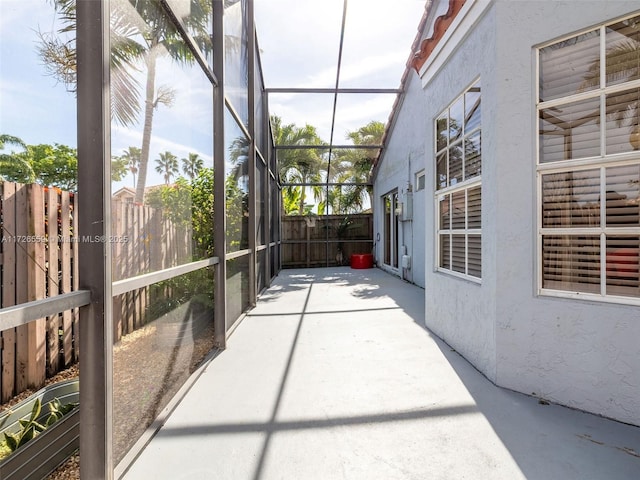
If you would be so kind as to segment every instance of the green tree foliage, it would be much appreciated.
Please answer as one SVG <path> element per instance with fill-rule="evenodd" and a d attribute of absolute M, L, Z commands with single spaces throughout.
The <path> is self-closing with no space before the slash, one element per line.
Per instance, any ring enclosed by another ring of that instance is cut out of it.
<path fill-rule="evenodd" d="M 234 250 L 244 249 L 248 248 L 248 235 L 243 234 L 248 230 L 249 194 L 241 188 L 238 181 L 240 177 L 230 175 L 226 177 L 225 185 L 226 207 L 226 224 L 227 244 L 229 249 Z"/>
<path fill-rule="evenodd" d="M 132 174 L 133 178 L 133 187 L 135 190 L 136 184 L 136 177 L 139 168 L 141 155 L 141 149 L 135 146 L 131 146 L 124 150 L 122 156 L 116 157 L 117 161 L 125 164 L 128 171 Z"/>
<path fill-rule="evenodd" d="M 229 158 L 233 168 L 228 171 L 225 181 L 227 246 L 233 250 L 248 249 L 248 235 L 249 199 L 248 191 L 249 171 L 249 143 L 244 135 L 234 139 L 229 148 Z"/>
<path fill-rule="evenodd" d="M 6 134 L 0 134 L 0 171 L 0 180 L 4 180 L 24 183 L 32 183 L 35 179 L 35 174 L 31 165 L 28 159 L 28 146 L 18 137 Z M 19 147 L 18 153 L 12 149 L 8 154 L 4 150 L 12 147 Z"/>
<path fill-rule="evenodd" d="M 286 150 L 278 150 L 277 156 L 279 176 L 283 183 L 318 183 L 323 181 L 321 173 L 325 164 L 319 150 L 313 149 L 298 149 Z M 308 124 L 303 127 L 298 127 L 294 124 L 284 124 L 279 116 L 271 116 L 271 122 L 275 145 L 299 146 L 318 145 L 327 145 L 318 135 L 316 128 Z M 299 186 L 285 186 L 283 190 L 287 191 L 288 198 L 292 198 L 296 194 L 299 201 L 298 206 L 298 214 L 303 215 L 305 211 L 306 189 Z M 315 200 L 319 201 L 322 197 L 323 192 L 322 187 L 311 187 Z M 297 189 L 297 193 L 292 192 Z"/>
<path fill-rule="evenodd" d="M 336 152 L 332 161 L 330 174 L 332 183 L 357 184 L 331 187 L 325 200 L 320 206 L 321 214 L 328 205 L 331 213 L 340 214 L 356 213 L 363 210 L 367 198 L 372 205 L 372 187 L 370 183 L 370 175 L 372 167 L 378 152 L 377 148 L 370 149 L 344 149 Z M 385 129 L 385 124 L 378 121 L 372 121 L 361 128 L 347 133 L 346 138 L 351 140 L 354 145 L 362 146 L 371 145 L 381 145 Z"/>
<path fill-rule="evenodd" d="M 282 190 L 283 208 L 285 215 L 298 215 L 299 211 L 300 197 L 301 187 L 291 188 L 285 188 Z M 311 210 L 311 205 L 307 207 Z"/>
<path fill-rule="evenodd" d="M 214 170 L 211 168 L 203 168 L 194 179 L 191 184 L 191 191 L 193 206 L 192 214 L 193 224 L 193 236 L 196 249 L 203 259 L 214 255 L 213 247 L 214 243 L 214 226 L 213 222 L 214 218 Z"/>
<path fill-rule="evenodd" d="M 368 124 L 354 131 L 347 133 L 347 138 L 351 139 L 355 145 L 381 145 L 385 130 L 385 125 L 383 122 L 375 121 L 370 121 Z"/>
<path fill-rule="evenodd" d="M 18 152 L 13 151 L 0 155 L 0 166 L 2 178 L 4 180 L 22 183 L 36 183 L 46 186 L 55 186 L 64 190 L 75 191 L 77 187 L 77 150 L 62 144 L 47 145 L 49 144 L 27 145 L 19 138 L 1 134 L 2 140 L 1 146 L 5 146 L 9 143 L 20 146 L 22 150 Z"/>
<path fill-rule="evenodd" d="M 36 183 L 47 186 L 55 186 L 63 190 L 74 191 L 77 189 L 77 149 L 58 144 L 51 145 L 41 144 L 28 147 L 29 155 L 29 160 L 36 176 Z"/>
<path fill-rule="evenodd" d="M 159 158 L 155 160 L 156 165 L 155 171 L 162 174 L 166 185 L 168 185 L 171 183 L 171 179 L 179 173 L 178 160 L 176 156 L 168 151 L 159 154 Z"/>
<path fill-rule="evenodd" d="M 144 120 L 142 142 L 135 202 L 143 203 L 149 161 L 151 136 L 154 113 L 159 105 L 171 106 L 175 96 L 173 89 L 167 86 L 156 86 L 157 60 L 163 56 L 168 56 L 177 63 L 190 65 L 195 62 L 195 57 L 169 19 L 160 2 L 153 0 L 112 0 L 111 21 L 111 100 L 114 119 L 124 125 L 132 125 L 136 123 L 142 110 Z M 77 79 L 76 75 L 77 65 L 75 38 L 76 22 L 76 0 L 52 0 L 62 25 L 56 33 L 41 34 L 40 54 L 48 71 L 57 79 L 68 85 L 75 91 Z M 213 50 L 209 28 L 209 20 L 213 4 L 208 0 L 189 0 L 189 15 L 182 18 L 182 24 L 204 54 Z M 143 108 L 141 108 L 141 86 L 134 76 L 140 71 L 146 71 Z"/>
<path fill-rule="evenodd" d="M 192 230 L 192 237 L 194 244 L 194 259 L 207 258 L 213 256 L 213 243 L 214 227 L 213 223 L 214 193 L 214 173 L 212 168 L 203 168 L 191 182 L 183 177 L 178 178 L 173 185 L 164 185 L 151 189 L 147 194 L 146 202 L 150 207 L 161 209 L 166 216 L 175 224 Z"/>
<path fill-rule="evenodd" d="M 129 170 L 127 166 L 127 160 L 119 157 L 112 158 L 111 169 L 111 175 L 112 181 L 118 182 L 123 180 L 126 176 Z"/>
<path fill-rule="evenodd" d="M 187 158 L 181 158 L 183 173 L 192 181 L 199 173 L 202 169 L 204 165 L 204 160 L 196 153 L 189 153 Z"/>
<path fill-rule="evenodd" d="M 57 143 L 52 145 L 47 144 L 27 145 L 18 137 L 2 134 L 0 138 L 0 150 L 6 149 L 9 145 L 20 146 L 20 151 L 12 151 L 8 153 L 0 153 L 0 175 L 2 180 L 23 183 L 37 183 L 44 186 L 56 187 L 68 191 L 77 191 L 77 149 Z M 111 167 L 112 181 L 120 181 L 125 177 L 127 170 L 126 162 L 120 157 L 115 157 L 112 161 Z"/>
<path fill-rule="evenodd" d="M 214 174 L 213 168 L 202 168 L 191 181 L 181 176 L 171 185 L 163 185 L 153 188 L 147 193 L 146 202 L 148 206 L 159 209 L 176 225 L 190 230 L 193 244 L 193 261 L 212 257 L 214 253 Z M 152 294 L 155 299 L 151 307 L 152 316 L 156 317 L 173 310 L 185 303 L 192 301 L 190 308 L 213 308 L 214 270 L 210 268 L 206 268 L 152 285 Z M 167 296 L 167 290 L 172 293 Z"/>

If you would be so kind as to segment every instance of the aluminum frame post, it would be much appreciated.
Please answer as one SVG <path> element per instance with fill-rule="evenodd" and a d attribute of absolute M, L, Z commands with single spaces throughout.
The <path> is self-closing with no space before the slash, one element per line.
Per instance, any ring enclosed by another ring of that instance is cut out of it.
<path fill-rule="evenodd" d="M 216 347 L 222 349 L 226 348 L 227 329 L 226 294 L 226 223 L 225 162 L 224 131 L 225 104 L 224 49 L 224 9 L 223 0 L 213 0 L 213 60 L 214 74 L 218 80 L 218 84 L 214 88 L 213 102 L 214 128 L 214 195 L 215 203 L 219 207 L 214 209 L 214 252 L 221 262 L 217 265 L 215 277 L 214 322 L 214 339 Z"/>
<path fill-rule="evenodd" d="M 110 230 L 111 153 L 110 148 L 110 86 L 109 1 L 77 0 L 77 77 L 78 197 L 82 201 L 77 213 L 80 238 L 84 236 L 108 238 Z M 79 333 L 82 361 L 80 389 L 80 427 L 81 479 L 113 479 L 112 429 L 113 425 L 112 323 L 111 272 L 111 249 L 108 241 L 100 242 L 80 242 L 79 247 L 79 288 L 91 291 L 91 304 L 80 308 L 80 324 Z"/>
<path fill-rule="evenodd" d="M 254 7 L 253 0 L 246 0 L 247 4 L 247 18 L 248 68 L 248 129 L 250 134 L 249 145 L 249 204 L 250 208 L 249 215 L 249 248 L 250 252 L 249 257 L 249 302 L 252 307 L 256 306 L 257 296 L 257 264 L 258 260 L 257 243 L 257 226 L 256 217 L 257 213 L 256 194 L 256 153 L 255 130 L 256 126 L 255 117 L 255 30 Z"/>

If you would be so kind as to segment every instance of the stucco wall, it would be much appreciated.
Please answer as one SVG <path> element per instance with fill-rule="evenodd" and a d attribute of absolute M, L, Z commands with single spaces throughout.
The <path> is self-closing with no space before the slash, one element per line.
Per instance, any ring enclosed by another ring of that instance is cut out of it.
<path fill-rule="evenodd" d="M 429 133 L 426 137 L 425 149 L 427 153 L 427 189 L 425 215 L 427 231 L 426 282 L 426 325 L 471 362 L 489 378 L 495 381 L 495 368 L 496 348 L 494 331 L 496 314 L 496 212 L 498 207 L 496 191 L 488 186 L 496 182 L 497 169 L 495 161 L 496 131 L 489 127 L 496 113 L 497 95 L 495 76 L 496 55 L 494 50 L 495 16 L 490 9 L 483 17 L 451 58 L 431 80 L 423 91 L 427 104 L 426 118 L 428 119 Z M 433 126 L 435 118 L 479 76 L 481 81 L 482 121 L 482 282 L 479 284 L 436 271 L 435 253 L 432 247 L 436 222 L 433 190 L 435 184 L 434 139 Z"/>
<path fill-rule="evenodd" d="M 640 307 L 550 297 L 537 295 L 536 154 L 535 70 L 534 49 L 537 45 L 640 9 L 638 2 L 497 0 L 486 9 L 441 68 L 424 76 L 425 86 L 419 85 L 414 74 L 376 180 L 376 197 L 397 187 L 401 192 L 407 180 L 407 158 L 422 155 L 426 172 L 426 188 L 420 201 L 415 201 L 415 227 L 421 214 L 425 226 L 424 249 L 425 324 L 498 385 L 640 426 Z M 482 81 L 482 283 L 478 284 L 436 271 L 434 244 L 436 222 L 434 200 L 434 118 L 479 76 Z"/>
<path fill-rule="evenodd" d="M 533 46 L 640 9 L 638 2 L 578 2 L 499 1 L 494 8 L 498 27 L 495 46 L 496 107 L 494 115 L 488 116 L 486 88 L 483 94 L 483 123 L 485 139 L 491 128 L 496 156 L 490 160 L 485 152 L 483 168 L 495 160 L 494 176 L 483 175 L 483 195 L 489 190 L 495 191 L 497 210 L 483 210 L 483 220 L 494 213 L 496 250 L 501 253 L 495 263 L 497 270 L 497 292 L 496 324 L 497 360 L 496 383 L 528 394 L 535 393 L 550 400 L 635 424 L 640 424 L 640 307 L 536 296 L 535 266 L 538 259 L 536 252 L 535 115 Z"/>
<path fill-rule="evenodd" d="M 409 75 L 406 89 L 407 93 L 394 129 L 389 137 L 387 147 L 381 160 L 374 184 L 374 193 L 377 209 L 374 236 L 380 235 L 380 241 L 376 241 L 376 257 L 381 265 L 384 257 L 383 232 L 383 225 L 381 196 L 396 188 L 401 197 L 406 191 L 408 182 L 412 184 L 414 207 L 414 220 L 401 222 L 399 244 L 407 247 L 407 251 L 412 257 L 411 268 L 404 272 L 405 278 L 419 286 L 424 287 L 425 247 L 425 239 L 424 206 L 425 190 L 415 192 L 415 173 L 425 168 L 424 139 L 426 132 L 425 109 L 426 101 L 422 92 L 421 82 L 414 70 Z M 403 273 L 399 267 L 397 274 Z"/>

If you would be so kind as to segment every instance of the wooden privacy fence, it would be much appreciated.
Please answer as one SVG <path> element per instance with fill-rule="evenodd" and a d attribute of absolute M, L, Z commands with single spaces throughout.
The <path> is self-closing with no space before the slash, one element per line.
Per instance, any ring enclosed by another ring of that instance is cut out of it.
<path fill-rule="evenodd" d="M 373 214 L 353 214 L 351 215 L 305 216 L 283 216 L 281 233 L 282 237 L 282 268 L 304 268 L 349 265 L 351 254 L 362 253 L 371 253 L 373 246 Z"/>
<path fill-rule="evenodd" d="M 191 229 L 174 222 L 159 209 L 117 201 L 112 204 L 113 229 L 110 238 L 86 238 L 78 234 L 76 208 L 78 196 L 71 193 L 34 184 L 26 185 L 8 182 L 0 182 L 0 209 L 2 233 L 0 247 L 0 307 L 7 307 L 75 291 L 78 287 L 78 242 L 108 242 L 112 244 L 114 281 L 190 262 L 192 255 Z M 4 329 L 0 326 L 0 354 L 2 364 L 0 386 L 0 401 L 4 402 L 28 388 L 39 388 L 48 378 L 79 360 L 78 326 L 79 320 L 78 309 L 73 309 L 14 328 Z M 114 298 L 114 342 L 124 335 L 147 323 L 147 308 L 150 302 L 149 288 L 142 288 Z"/>
<path fill-rule="evenodd" d="M 193 254 L 193 247 L 190 217 L 183 224 L 173 220 L 161 209 L 132 203 L 128 201 L 114 200 L 112 204 L 112 234 L 113 276 L 114 280 L 121 280 L 191 262 Z M 115 297 L 113 309 L 114 341 L 118 341 L 123 335 L 131 332 L 150 321 L 146 312 L 151 301 L 149 287 L 144 287 Z"/>
<path fill-rule="evenodd" d="M 74 212 L 78 197 L 71 193 L 34 184 L 28 185 L 6 182 L 1 182 L 0 187 L 0 208 L 2 232 L 0 301 L 3 308 L 78 290 L 77 250 L 77 216 Z M 46 378 L 67 367 L 78 359 L 78 310 L 74 309 L 34 321 L 18 327 L 1 331 L 1 350 L 2 366 L 0 388 L 0 397 L 3 402 L 28 388 L 39 388 Z"/>

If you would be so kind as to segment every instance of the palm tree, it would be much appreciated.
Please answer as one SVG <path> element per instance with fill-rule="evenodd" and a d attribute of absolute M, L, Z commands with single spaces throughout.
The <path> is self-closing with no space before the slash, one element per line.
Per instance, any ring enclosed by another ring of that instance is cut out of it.
<path fill-rule="evenodd" d="M 331 206 L 334 213 L 354 213 L 363 209 L 365 204 L 365 198 L 369 198 L 369 204 L 372 205 L 372 188 L 369 184 L 371 169 L 375 160 L 378 149 L 344 149 L 336 152 L 332 165 L 331 177 L 333 183 L 351 183 L 356 184 L 334 188 L 335 192 L 329 194 L 331 201 L 326 204 Z M 362 146 L 371 145 L 381 145 L 385 130 L 385 124 L 378 121 L 372 121 L 356 130 L 347 133 L 346 138 L 352 141 L 354 145 Z"/>
<path fill-rule="evenodd" d="M 136 189 L 136 176 L 138 172 L 140 162 L 141 154 L 141 149 L 137 147 L 129 146 L 119 158 L 119 159 L 124 161 L 128 169 L 132 173 L 133 179 L 133 188 Z"/>
<path fill-rule="evenodd" d="M 141 66 L 146 69 L 143 134 L 135 202 L 143 203 L 150 150 L 150 145 L 154 111 L 161 103 L 169 107 L 173 102 L 175 94 L 173 90 L 165 86 L 156 87 L 156 64 L 161 56 L 168 55 L 176 62 L 189 65 L 195 62 L 193 54 L 187 46 L 159 2 L 154 0 L 112 0 L 111 25 L 112 109 L 115 119 L 126 125 L 134 124 L 140 110 L 139 95 L 139 85 L 132 73 L 141 70 Z M 57 78 L 65 83 L 75 85 L 76 54 L 74 38 L 64 42 L 41 35 L 41 55 L 50 72 Z M 190 14 L 182 19 L 182 24 L 204 54 L 213 50 L 208 25 L 213 3 L 208 0 L 189 0 Z M 75 9 L 75 0 L 52 0 L 64 26 L 57 33 L 64 34 L 75 31 L 76 20 Z M 138 15 L 131 15 L 132 10 Z"/>
<path fill-rule="evenodd" d="M 158 173 L 164 174 L 163 175 L 166 185 L 169 185 L 172 177 L 179 173 L 178 159 L 175 155 L 168 151 L 159 154 L 159 158 L 155 160 L 157 165 L 155 169 Z"/>
<path fill-rule="evenodd" d="M 355 145 L 381 145 L 385 130 L 385 125 L 383 122 L 372 120 L 366 125 L 352 132 L 348 132 L 346 137 L 352 140 Z"/>
<path fill-rule="evenodd" d="M 32 166 L 28 160 L 29 156 L 29 149 L 23 140 L 18 137 L 6 134 L 0 134 L 0 152 L 11 145 L 21 148 L 23 152 L 14 152 L 12 149 L 11 153 L 0 153 L 0 181 L 17 181 L 23 183 L 31 183 L 35 181 L 36 176 Z"/>
<path fill-rule="evenodd" d="M 299 214 L 299 210 L 300 194 L 302 187 L 292 187 L 283 189 L 282 194 L 284 215 L 292 215 Z"/>
<path fill-rule="evenodd" d="M 140 110 L 139 94 L 140 84 L 135 78 L 132 70 L 137 71 L 126 66 L 133 67 L 144 52 L 137 43 L 127 39 L 130 28 L 114 14 L 111 36 L 112 45 L 111 58 L 111 112 L 113 120 L 124 126 L 136 123 Z M 39 38 L 38 52 L 44 63 L 44 67 L 49 74 L 65 85 L 68 91 L 75 93 L 77 89 L 77 61 L 75 40 L 76 20 L 76 0 L 51 0 L 62 24 L 61 28 L 56 32 L 38 32 Z"/>
<path fill-rule="evenodd" d="M 204 160 L 196 153 L 189 153 L 187 158 L 182 158 L 182 169 L 185 175 L 187 175 L 191 181 L 195 178 L 202 169 L 204 165 Z"/>
<path fill-rule="evenodd" d="M 0 134 L 0 150 L 5 149 L 7 144 L 16 146 L 21 148 L 25 150 L 27 149 L 27 145 L 25 144 L 23 140 L 18 137 L 6 134 Z"/>
<path fill-rule="evenodd" d="M 322 181 L 321 169 L 323 165 L 323 160 L 316 149 L 304 149 L 294 150 L 279 150 L 277 157 L 279 171 L 281 180 L 285 183 L 313 183 Z M 283 125 L 281 118 L 277 116 L 271 116 L 271 122 L 275 145 L 285 146 L 327 145 L 319 137 L 315 127 L 308 125 L 297 127 L 294 123 Z M 284 189 L 300 189 L 298 213 L 302 216 L 305 212 L 306 191 L 305 187 L 288 186 Z M 321 200 L 322 187 L 311 187 L 316 201 Z M 294 196 L 291 191 L 289 197 Z"/>

